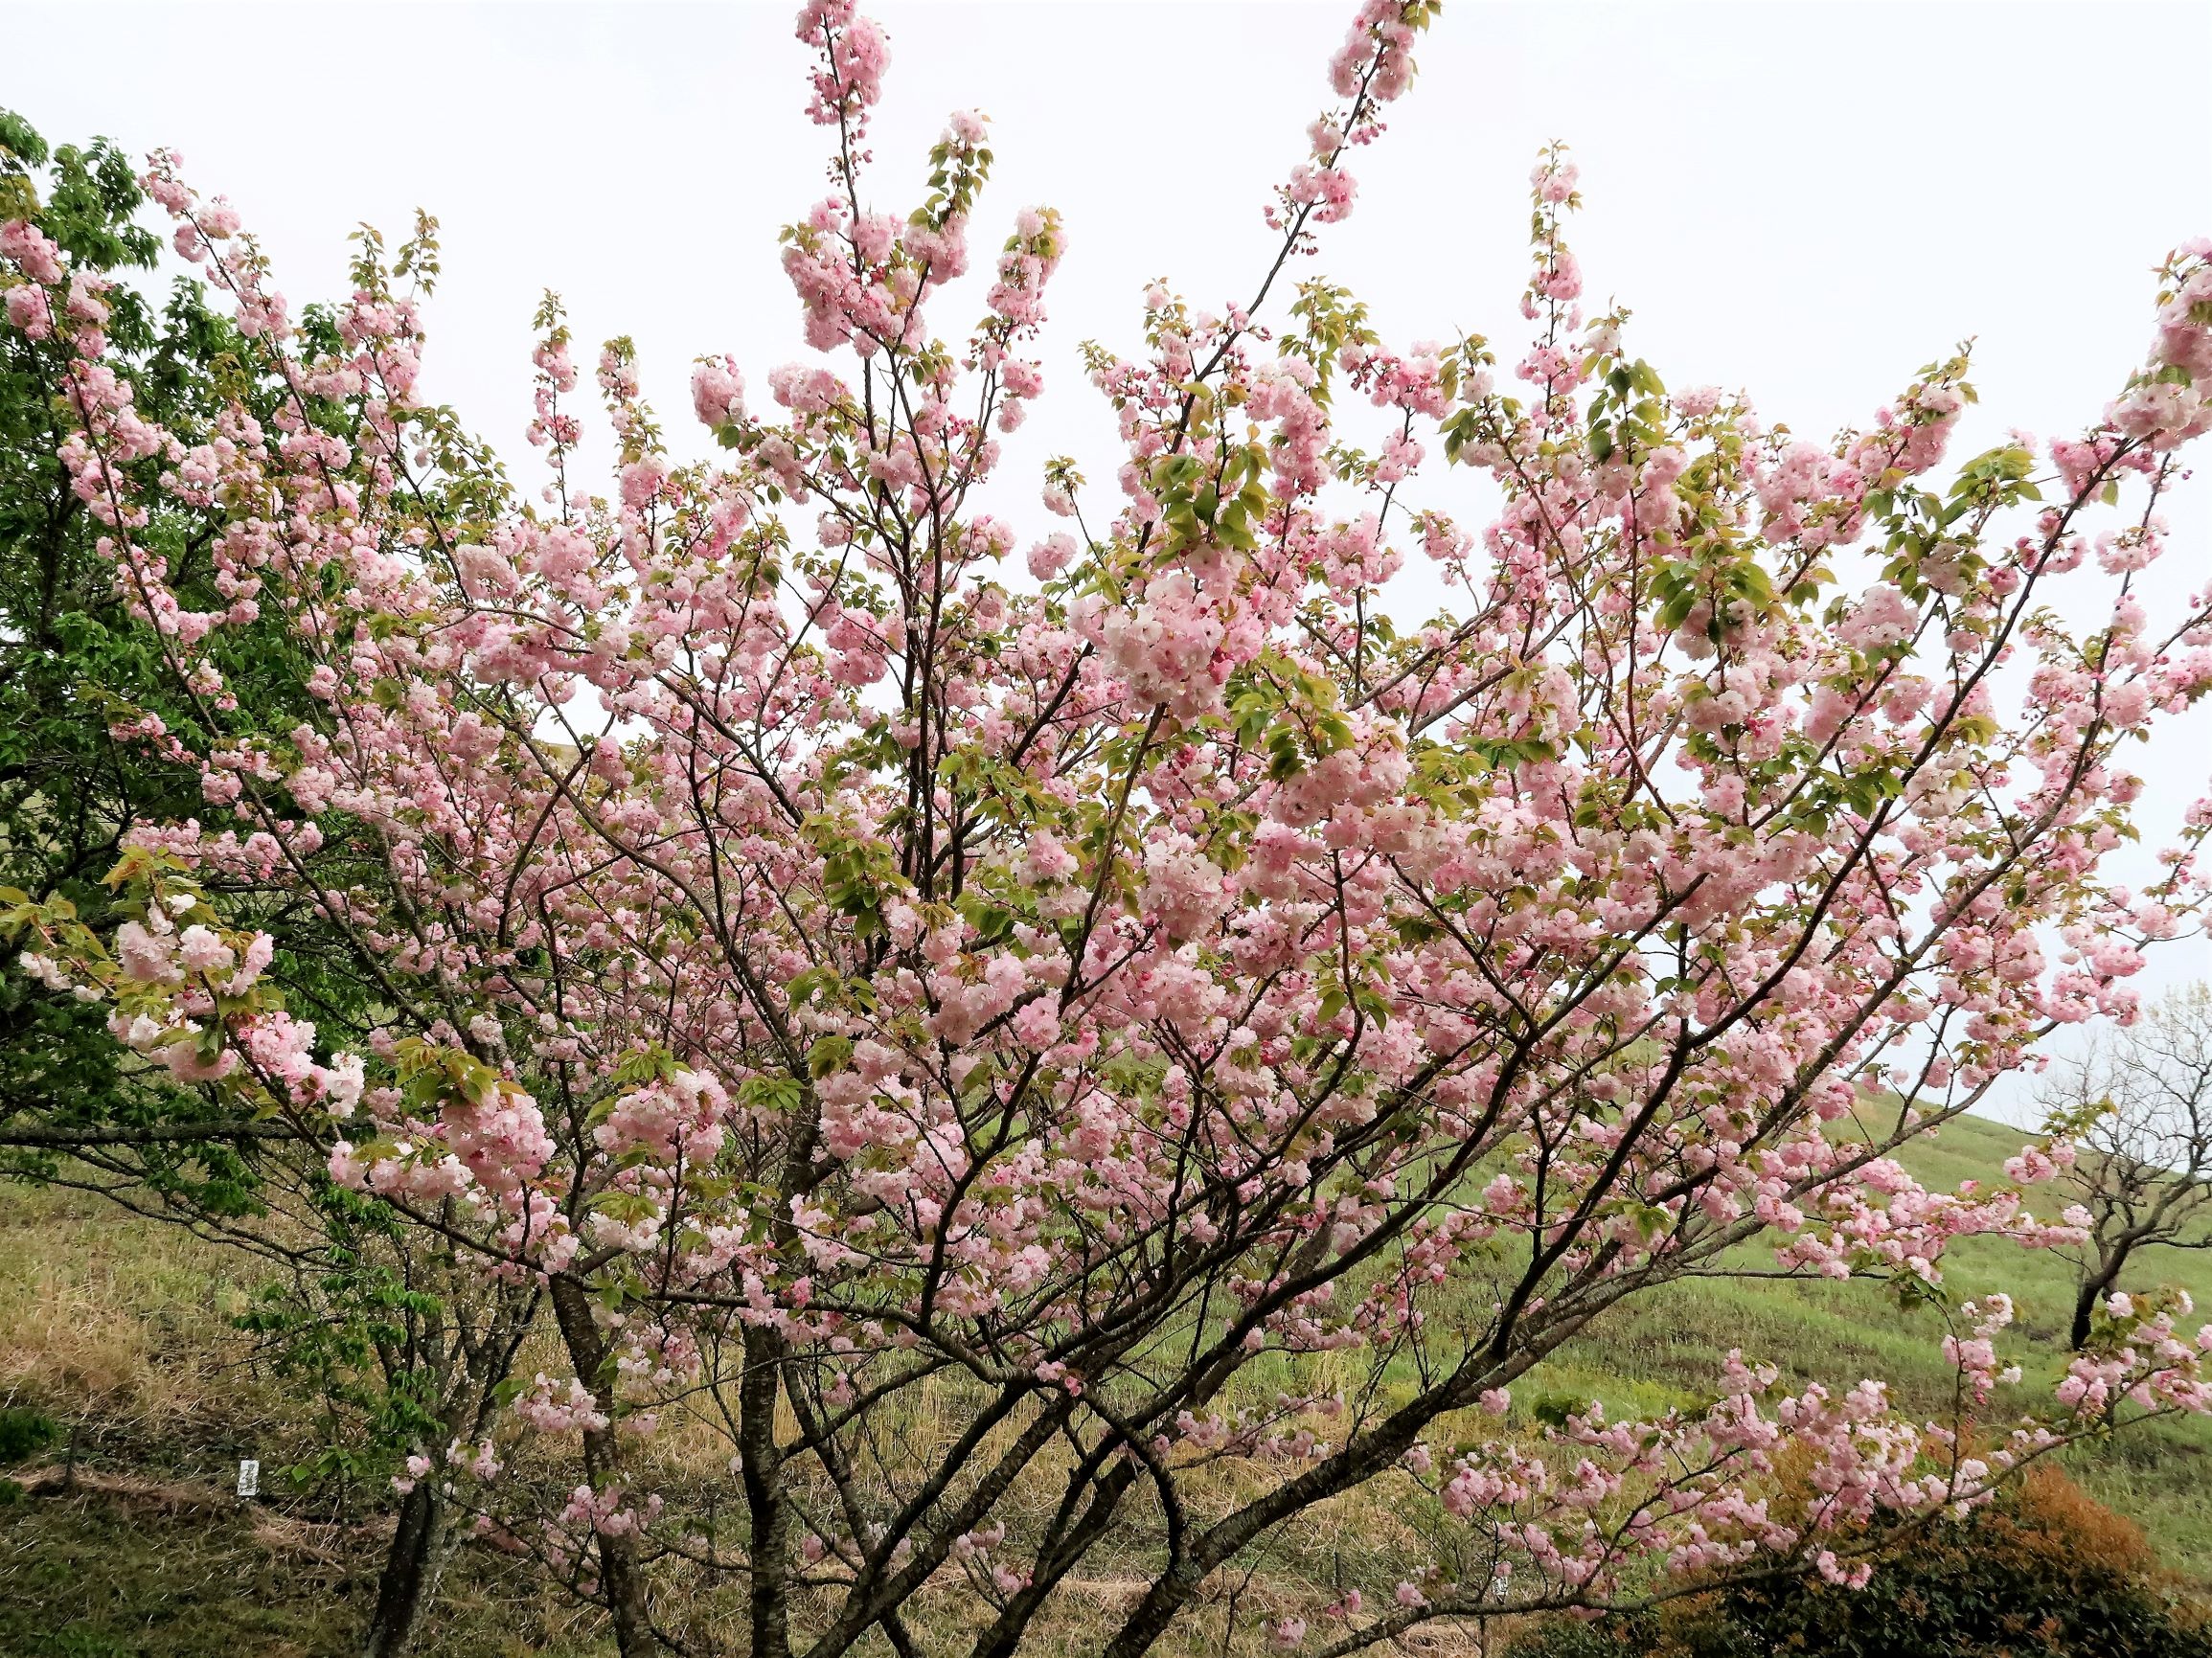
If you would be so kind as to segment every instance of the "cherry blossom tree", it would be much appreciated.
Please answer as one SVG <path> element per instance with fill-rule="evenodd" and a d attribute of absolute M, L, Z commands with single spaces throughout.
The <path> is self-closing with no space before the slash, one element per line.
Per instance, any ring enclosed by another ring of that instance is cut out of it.
<path fill-rule="evenodd" d="M 1893 1154 L 1980 1100 L 2055 1024 L 2131 1016 L 2141 946 L 2194 928 L 2210 806 L 2194 807 L 2140 887 L 2106 874 L 2140 791 L 2121 747 L 2212 686 L 2207 598 L 2154 618 L 2138 594 L 2184 443 L 2212 426 L 2212 242 L 2168 258 L 2149 358 L 2080 437 L 2007 443 L 1939 472 L 1970 389 L 1964 353 L 1927 368 L 1862 429 L 1806 443 L 1715 389 L 1674 391 L 1630 349 L 1626 313 L 1588 314 L 1565 229 L 1581 199 L 1563 150 L 1538 160 L 1524 346 L 1388 344 L 1342 288 L 1288 274 L 1355 199 L 1349 163 L 1409 84 L 1426 0 L 1359 6 L 1301 161 L 1266 210 L 1278 251 L 1244 302 L 1208 310 L 1152 288 L 1138 355 L 1089 354 L 1125 457 L 1103 501 L 1069 460 L 1047 467 L 1040 536 L 978 505 L 1009 432 L 1043 389 L 1035 345 L 1065 231 L 1032 208 L 963 287 L 990 153 L 979 116 L 951 118 L 918 208 L 880 212 L 862 190 L 887 41 L 847 0 L 810 0 L 810 115 L 832 138 L 829 193 L 783 239 L 815 360 L 769 372 L 764 408 L 731 356 L 701 359 L 692 388 L 713 461 L 674 453 L 617 340 L 592 369 L 620 459 L 611 497 L 578 491 L 579 369 L 557 303 L 542 310 L 534 442 L 552 482 L 514 499 L 418 393 L 423 328 L 402 267 L 371 247 L 331 341 L 305 338 L 233 210 L 154 157 L 147 182 L 253 350 L 240 371 L 285 394 L 272 420 L 238 408 L 191 446 L 146 419 L 102 352 L 102 295 L 20 223 L 3 233 L 12 326 L 73 346 L 66 457 L 125 596 L 204 720 L 202 817 L 131 837 L 112 935 L 26 899 L 11 912 L 33 969 L 182 1082 L 328 1140 L 330 1173 L 504 1283 L 542 1285 L 569 1369 L 530 1379 L 498 1430 L 410 1467 L 606 1609 L 625 1653 L 681 1643 L 685 1573 L 741 1581 L 752 1654 L 919 1648 L 915 1621 L 945 1601 L 978 1655 L 1014 1653 L 1099 1559 L 1143 1575 L 1096 1641 L 1125 1658 L 1220 1614 L 1209 1588 L 1331 1516 L 1340 1579 L 1269 1638 L 1332 1655 L 1475 1613 L 1645 1602 L 1734 1573 L 1813 1570 L 1851 1582 L 1894 1529 L 1966 1503 L 2076 1434 L 2212 1402 L 2182 1296 L 2145 1294 L 2103 1324 L 2048 1399 L 2007 1394 L 2005 1297 L 1945 1304 L 1941 1258 L 1959 1237 L 2076 1244 L 2024 1190 L 2064 1154 L 2036 1147 L 2005 1188 L 1926 1191 Z M 1711 1402 L 1633 1422 L 1514 1401 L 1531 1368 L 1596 1338 L 1622 1301 L 1753 1261 L 1765 1274 L 1878 1278 L 1938 1308 L 1957 1408 L 1915 1420 L 1872 1378 L 1785 1389 L 1757 1354 L 1714 1354 Z M 237 875 L 288 884 L 339 932 L 380 1013 L 358 1046 L 335 1046 L 270 990 L 271 943 L 214 896 Z M 315 716 L 273 730 L 235 704 L 212 652 L 226 630 L 276 611 L 307 647 Z M 219 505 L 227 609 L 185 605 L 139 526 L 163 499 Z M 741 1534 L 709 1525 L 653 1450 L 670 1434 L 721 1436 Z M 1479 533 L 1411 498 L 1445 465 L 1475 468 L 1503 503 Z M 1434 561 L 1455 600 L 1427 623 L 1394 621 L 1385 590 L 1408 552 Z M 536 1505 L 505 1468 L 536 1442 L 567 1447 L 582 1475 L 561 1506 Z M 376 879 L 332 879 L 315 854 L 338 833 L 376 849 Z M 982 317 L 957 345 L 927 319 L 974 287 Z"/>
<path fill-rule="evenodd" d="M 535 1283 L 490 1281 L 441 1238 L 329 1178 L 327 1134 L 247 1115 L 112 1039 L 101 1002 L 52 994 L 35 959 L 0 973 L 0 1178 L 74 1188 L 239 1251 L 265 1283 L 242 1324 L 258 1364 L 313 1398 L 317 1433 L 283 1472 L 344 1510 L 352 1486 L 381 1489 L 405 1459 L 488 1424 L 542 1291 Z M 315 661 L 279 609 L 235 617 L 211 646 L 230 699 L 217 727 L 200 727 L 196 695 L 171 673 L 154 633 L 132 623 L 97 519 L 62 457 L 73 410 L 63 389 L 88 337 L 38 327 L 0 330 L 0 881 L 29 900 L 67 899 L 83 924 L 112 934 L 102 879 L 134 828 L 186 817 L 201 803 L 201 753 L 211 734 L 239 721 L 287 730 L 318 706 L 305 685 Z M 247 348 L 195 280 L 177 280 L 165 299 L 138 290 L 127 275 L 156 267 L 164 239 L 141 222 L 145 201 L 129 159 L 107 143 L 52 148 L 26 121 L 0 109 L 0 218 L 34 266 L 66 261 L 73 292 L 98 295 L 99 360 L 132 382 L 134 406 L 182 445 L 196 446 L 241 397 L 257 420 L 280 414 L 288 393 L 279 379 L 242 380 L 228 369 Z M 269 931 L 271 981 L 314 1011 L 328 1042 L 358 1041 L 379 1017 L 343 946 L 291 880 L 268 884 L 216 875 L 210 895 L 236 925 Z M 421 1482 L 400 1500 L 363 1647 L 372 1658 L 401 1651 L 422 1624 L 453 1538 L 452 1512 L 434 1484 Z M 214 498 L 159 493 L 132 534 L 163 556 L 170 591 L 192 609 L 235 599 L 235 574 L 212 567 L 208 554 L 229 514 Z M 376 877 L 379 859 L 337 837 L 314 855 L 351 881 Z M 118 715 L 127 723 L 158 718 L 174 743 L 118 742 L 109 727 Z"/>

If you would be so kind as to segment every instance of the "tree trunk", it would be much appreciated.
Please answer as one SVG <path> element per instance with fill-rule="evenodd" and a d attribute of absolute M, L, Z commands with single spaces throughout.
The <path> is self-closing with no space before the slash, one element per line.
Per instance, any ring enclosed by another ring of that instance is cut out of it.
<path fill-rule="evenodd" d="M 2079 1287 L 2069 1337 L 2070 1349 L 2080 1351 L 2088 1340 L 2094 1312 L 2115 1283 L 2131 1250 L 2123 1244 L 2103 1260 L 2094 1273 L 2084 1280 Z"/>
<path fill-rule="evenodd" d="M 365 1658 L 398 1658 L 409 1650 L 422 1620 L 436 1601 L 442 1577 L 458 1542 L 451 1505 L 441 1492 L 435 1477 L 419 1481 L 402 1502 L 398 1524 L 378 1583 L 377 1600 L 364 1644 Z M 480 1439 L 488 1435 L 499 1386 L 506 1379 L 536 1312 L 537 1292 L 533 1288 L 514 1309 L 508 1337 L 466 1348 L 467 1395 L 456 1399 L 445 1418 L 453 1438 Z"/>
<path fill-rule="evenodd" d="M 2069 1348 L 2077 1352 L 2086 1346 L 2090 1331 L 2093 1310 L 2099 1299 L 2097 1290 L 2086 1281 L 2079 1288 L 2069 1336 Z"/>
<path fill-rule="evenodd" d="M 749 1597 L 750 1658 L 787 1658 L 789 1650 L 787 1565 L 793 1519 L 784 1492 L 774 1432 L 775 1410 L 780 1385 L 780 1344 L 770 1331 L 750 1327 L 743 1331 L 745 1369 L 740 1384 L 741 1476 L 750 1520 L 749 1549 L 751 1571 Z"/>
<path fill-rule="evenodd" d="M 398 1524 L 378 1583 L 376 1603 L 364 1644 L 365 1658 L 398 1658 L 409 1648 L 424 1609 L 433 1601 L 449 1550 L 450 1513 L 431 1479 L 419 1482 L 401 1504 Z"/>
<path fill-rule="evenodd" d="M 610 1418 L 610 1426 L 583 1433 L 585 1471 L 595 1489 L 616 1467 L 616 1442 L 611 1420 L 614 1411 L 613 1392 L 604 1374 L 607 1347 L 592 1318 L 590 1294 L 574 1279 L 556 1277 L 549 1285 L 556 1320 L 576 1373 L 592 1392 L 599 1410 Z M 655 1649 L 646 1604 L 646 1584 L 638 1566 L 635 1535 L 602 1533 L 597 1538 L 601 1568 L 601 1585 L 621 1658 L 645 1658 Z"/>
<path fill-rule="evenodd" d="M 618 1652 L 625 1658 L 642 1658 L 655 1648 L 647 1614 L 644 1580 L 637 1564 L 634 1537 L 628 1535 L 613 1536 L 602 1535 L 599 1540 L 603 1588 L 613 1624 Z"/>

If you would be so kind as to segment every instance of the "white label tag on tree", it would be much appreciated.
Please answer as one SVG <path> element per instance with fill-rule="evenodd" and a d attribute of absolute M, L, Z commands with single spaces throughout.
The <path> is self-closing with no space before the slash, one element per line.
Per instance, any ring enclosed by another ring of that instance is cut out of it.
<path fill-rule="evenodd" d="M 258 1495 L 259 1471 L 260 1465 L 258 1460 L 244 1459 L 239 1462 L 237 1484 L 237 1495 L 242 1498 Z"/>

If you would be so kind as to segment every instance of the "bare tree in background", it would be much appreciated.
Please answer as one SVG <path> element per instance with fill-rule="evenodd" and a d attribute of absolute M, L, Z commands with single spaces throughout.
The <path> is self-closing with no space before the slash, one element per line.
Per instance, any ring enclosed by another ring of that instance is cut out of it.
<path fill-rule="evenodd" d="M 2078 1259 L 2080 1277 L 2070 1333 L 2070 1346 L 2079 1351 L 2088 1339 L 2095 1308 L 2113 1291 L 2123 1272 L 2139 1252 L 2154 1248 L 2212 1248 L 2212 987 L 2201 984 L 2174 992 L 2137 1024 L 2055 1073 L 2043 1100 L 2055 1123 L 2071 1119 L 2080 1154 L 2073 1175 L 2090 1218 L 2090 1235 Z"/>

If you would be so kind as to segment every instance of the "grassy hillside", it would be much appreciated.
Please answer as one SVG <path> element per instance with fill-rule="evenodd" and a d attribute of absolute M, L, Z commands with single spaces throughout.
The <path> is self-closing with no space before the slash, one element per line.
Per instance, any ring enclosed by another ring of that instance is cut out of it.
<path fill-rule="evenodd" d="M 0 1406 L 34 1404 L 74 1431 L 31 1469 L 14 1470 L 35 1494 L 0 1495 L 0 1653 L 26 1658 L 238 1658 L 346 1652 L 365 1614 L 382 1544 L 377 1520 L 281 1500 L 249 1506 L 223 1494 L 239 1455 L 257 1455 L 271 1468 L 305 1448 L 313 1430 L 297 1402 L 261 1377 L 229 1322 L 252 1290 L 251 1265 L 175 1229 L 128 1219 L 91 1196 L 0 1186 Z M 1710 1385 L 1716 1354 L 1735 1346 L 1800 1379 L 1886 1378 L 1905 1406 L 1935 1415 L 1949 1393 L 1935 1313 L 1904 1311 L 1874 1285 L 1745 1282 L 1683 1284 L 1629 1306 L 1519 1391 L 1601 1397 L 1615 1416 L 1661 1409 Z M 2212 1586 L 2212 1422 L 2168 1422 L 2069 1454 L 2067 1468 L 2096 1498 L 2139 1522 L 2176 1573 Z M 463 1552 L 428 1649 L 445 1658 L 602 1654 L 591 1621 L 486 1553 Z M 2002 1286 L 2018 1300 L 2021 1321 L 2007 1342 L 2032 1386 L 2060 1371 L 2072 1283 L 2065 1261 L 2001 1244 L 1969 1241 L 1950 1259 L 1947 1278 L 1956 1298 Z M 1906 1160 L 1931 1185 L 1994 1178 L 2022 1136 L 2002 1124 L 1966 1120 Z M 2179 1282 L 2212 1310 L 2212 1258 L 2169 1254 L 2144 1261 L 2133 1283 Z"/>
<path fill-rule="evenodd" d="M 34 1406 L 63 1426 L 66 1435 L 0 1486 L 0 1654 L 7 1658 L 318 1658 L 353 1651 L 373 1599 L 388 1524 L 291 1504 L 272 1477 L 259 1505 L 230 1495 L 238 1458 L 255 1455 L 270 1469 L 304 1449 L 313 1423 L 300 1420 L 298 1404 L 260 1377 L 229 1321 L 247 1305 L 253 1267 L 237 1254 L 156 1222 L 132 1219 L 95 1196 L 0 1184 L 0 1407 Z M 438 1658 L 600 1658 L 595 1620 L 546 1596 L 490 1554 L 466 1552 L 451 1575 L 436 1638 L 422 1648 Z"/>
<path fill-rule="evenodd" d="M 1932 1414 L 1944 1408 L 1951 1378 L 1938 1349 L 1944 1332 L 1933 1310 L 1907 1312 L 1874 1284 L 1735 1281 L 1675 1285 L 1629 1306 L 1568 1361 L 1538 1372 L 1543 1389 L 1602 1397 L 1613 1416 L 1650 1411 L 1687 1398 L 1710 1377 L 1713 1353 L 1732 1347 L 1782 1368 L 1786 1378 L 1847 1383 L 1867 1375 L 1888 1381 L 1901 1404 Z M 2165 1420 L 2067 1455 L 2066 1468 L 2097 1500 L 2140 1522 L 2169 1566 L 2201 1583 L 2212 1584 L 2212 1420 Z M 1946 1256 L 1946 1286 L 1954 1301 L 2001 1288 L 2015 1297 L 2018 1322 L 1999 1347 L 2024 1373 L 2022 1391 L 2048 1387 L 2064 1370 L 2073 1289 L 2072 1267 L 2054 1254 L 1986 1239 L 1967 1239 Z M 1970 1117 L 1955 1122 L 1902 1159 L 1926 1185 L 1948 1189 L 1966 1179 L 2002 1181 L 2001 1165 L 2023 1142 L 2018 1128 Z M 2212 1253 L 2157 1250 L 2132 1263 L 2125 1287 L 2175 1283 L 2190 1290 L 2203 1317 L 2212 1320 Z"/>

